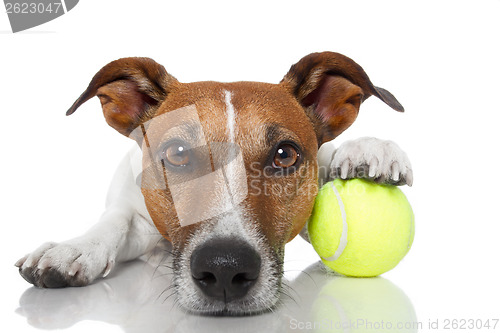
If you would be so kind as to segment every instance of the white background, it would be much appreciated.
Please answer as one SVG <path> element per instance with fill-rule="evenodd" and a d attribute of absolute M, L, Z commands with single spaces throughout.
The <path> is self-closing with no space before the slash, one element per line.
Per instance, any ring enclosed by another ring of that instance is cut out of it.
<path fill-rule="evenodd" d="M 498 215 L 500 182 L 498 177 L 500 132 L 499 79 L 500 1 L 250 1 L 82 1 L 72 11 L 60 18 L 22 33 L 12 34 L 6 14 L 0 12 L 0 75 L 2 228 L 0 243 L 0 268 L 2 279 L 1 315 L 3 325 L 19 332 L 35 330 L 23 316 L 14 313 L 21 295 L 29 286 L 19 275 L 13 264 L 22 255 L 48 240 L 61 241 L 81 234 L 95 222 L 101 213 L 108 184 L 118 162 L 133 143 L 106 125 L 96 98 L 83 105 L 72 117 L 65 117 L 65 111 L 86 87 L 94 73 L 111 60 L 127 56 L 148 56 L 162 64 L 182 82 L 206 80 L 229 81 L 241 80 L 279 82 L 290 66 L 308 53 L 327 50 L 343 53 L 361 64 L 374 83 L 391 91 L 405 107 L 405 114 L 396 113 L 374 97 L 366 101 L 355 124 L 337 139 L 338 143 L 361 136 L 374 136 L 395 141 L 409 154 L 414 170 L 414 187 L 404 189 L 416 213 L 416 236 L 412 250 L 398 267 L 384 275 L 410 298 L 419 319 L 425 323 L 430 319 L 484 319 L 500 317 L 500 292 L 498 273 L 500 219 Z M 307 265 L 318 260 L 309 245 L 299 239 L 289 245 L 286 259 Z M 93 322 L 72 326 L 74 331 L 105 327 L 119 329 L 115 326 Z"/>

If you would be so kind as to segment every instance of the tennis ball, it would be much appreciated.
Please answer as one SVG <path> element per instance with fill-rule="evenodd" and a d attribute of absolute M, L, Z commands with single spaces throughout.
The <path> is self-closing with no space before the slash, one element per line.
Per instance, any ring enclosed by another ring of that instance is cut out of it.
<path fill-rule="evenodd" d="M 346 276 L 365 277 L 377 276 L 394 268 L 408 252 L 414 239 L 414 217 L 412 209 L 407 199 L 401 190 L 395 186 L 377 184 L 368 180 L 358 179 L 345 180 L 337 179 L 324 185 L 317 195 L 312 214 L 308 222 L 308 230 L 310 241 L 325 265 L 337 272 Z"/>

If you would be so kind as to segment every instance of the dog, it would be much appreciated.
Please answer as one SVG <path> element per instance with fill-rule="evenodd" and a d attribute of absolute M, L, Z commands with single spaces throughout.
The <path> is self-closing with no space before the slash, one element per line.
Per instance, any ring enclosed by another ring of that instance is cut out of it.
<path fill-rule="evenodd" d="M 214 315 L 248 315 L 269 311 L 279 303 L 285 244 L 300 234 L 307 240 L 306 225 L 320 184 L 332 178 L 364 177 L 378 182 L 398 185 L 413 184 L 413 173 L 407 156 L 394 142 L 370 138 L 362 138 L 344 143 L 336 149 L 331 142 L 356 120 L 361 103 L 373 94 L 396 111 L 403 112 L 403 107 L 391 93 L 373 85 L 362 67 L 346 56 L 332 52 L 309 54 L 293 65 L 279 84 L 248 82 L 221 83 L 215 82 L 181 83 L 150 58 L 123 58 L 107 64 L 94 76 L 88 87 L 66 113 L 71 116 L 84 102 L 95 96 L 99 98 L 106 121 L 115 130 L 137 142 L 137 147 L 128 154 L 119 166 L 110 187 L 105 210 L 98 223 L 83 236 L 61 243 L 47 242 L 15 263 L 22 277 L 37 287 L 50 288 L 87 285 L 111 272 L 117 263 L 135 259 L 149 252 L 161 242 L 170 242 L 173 267 L 173 286 L 179 305 L 191 313 Z"/>

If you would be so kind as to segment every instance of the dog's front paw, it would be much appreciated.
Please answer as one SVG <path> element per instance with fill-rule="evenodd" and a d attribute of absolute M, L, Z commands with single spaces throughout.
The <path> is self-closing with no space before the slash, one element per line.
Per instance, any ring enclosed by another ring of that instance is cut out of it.
<path fill-rule="evenodd" d="M 331 166 L 331 178 L 339 178 L 343 179 L 358 178 L 367 178 L 379 183 L 384 183 L 396 185 L 402 185 L 406 184 L 411 186 L 413 182 L 413 175 L 410 162 L 406 154 L 398 145 L 391 141 L 367 137 L 345 142 L 335 151 Z"/>
<path fill-rule="evenodd" d="M 57 288 L 71 286 L 84 286 L 90 284 L 98 277 L 107 275 L 113 267 L 115 262 L 115 255 L 111 254 L 102 243 L 84 239 L 80 239 L 62 243 L 45 243 L 36 250 L 17 261 L 15 265 L 19 267 L 19 271 L 23 278 L 37 287 L 48 288 Z"/>

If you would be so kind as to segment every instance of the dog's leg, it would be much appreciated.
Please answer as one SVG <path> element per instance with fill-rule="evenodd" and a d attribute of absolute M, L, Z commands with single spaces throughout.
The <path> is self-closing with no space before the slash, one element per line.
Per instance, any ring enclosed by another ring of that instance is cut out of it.
<path fill-rule="evenodd" d="M 364 137 L 358 139 L 345 142 L 333 153 L 330 168 L 330 179 L 341 178 L 341 179 L 362 178 L 370 179 L 378 183 L 382 183 L 396 185 L 407 185 L 411 186 L 413 182 L 413 176 L 411 164 L 406 154 L 398 145 L 391 141 L 368 137 Z"/>
<path fill-rule="evenodd" d="M 92 283 L 97 277 L 104 277 L 109 274 L 116 262 L 130 260 L 136 258 L 152 249 L 161 238 L 150 220 L 144 205 L 144 200 L 137 185 L 132 170 L 129 154 L 120 165 L 113 180 L 109 191 L 106 210 L 96 225 L 84 235 L 71 240 L 60 243 L 45 243 L 33 252 L 22 258 L 16 263 L 22 276 L 29 282 L 39 287 L 47 287 L 52 288 L 70 286 L 82 286 Z"/>

